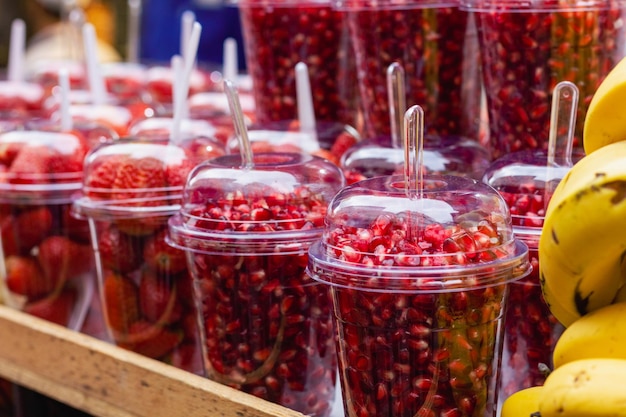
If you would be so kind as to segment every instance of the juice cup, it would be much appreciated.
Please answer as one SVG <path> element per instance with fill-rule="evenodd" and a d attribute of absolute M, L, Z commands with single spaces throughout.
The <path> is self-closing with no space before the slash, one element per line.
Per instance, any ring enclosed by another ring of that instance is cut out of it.
<path fill-rule="evenodd" d="M 338 12 L 333 9 L 330 0 L 312 0 L 300 1 L 280 0 L 276 1 L 254 0 L 239 0 L 238 5 L 240 12 L 247 66 L 252 79 L 257 121 L 261 123 L 297 119 L 295 67 L 298 62 L 304 62 L 310 70 L 313 95 L 314 112 L 318 120 L 330 120 L 357 126 L 358 110 L 356 102 L 356 74 L 347 29 Z"/>
<path fill-rule="evenodd" d="M 351 416 L 413 417 L 417 415 L 496 416 L 503 319 L 510 283 L 529 273 L 528 248 L 513 236 L 510 216 L 504 200 L 489 186 L 465 177 L 426 175 L 419 182 L 423 188 L 416 195 L 409 191 L 402 175 L 373 177 L 347 186 L 336 195 L 329 206 L 323 238 L 310 247 L 308 273 L 316 280 L 328 286 L 333 300 L 334 321 L 338 332 L 337 345 L 339 368 L 345 414 Z"/>
<path fill-rule="evenodd" d="M 341 171 L 329 161 L 306 154 L 269 152 L 255 154 L 249 167 L 239 155 L 228 155 L 210 160 L 198 166 L 189 176 L 180 213 L 169 219 L 169 236 L 172 244 L 187 251 L 189 267 L 193 274 L 196 302 L 199 306 L 204 360 L 208 378 L 311 416 L 329 416 L 334 401 L 336 382 L 336 360 L 330 301 L 326 287 L 310 279 L 305 273 L 308 247 L 321 236 L 324 215 L 328 201 L 344 184 Z"/>
<path fill-rule="evenodd" d="M 552 91 L 558 82 L 569 81 L 577 85 L 580 93 L 574 148 L 582 148 L 582 128 L 587 107 L 602 80 L 625 54 L 626 31 L 622 23 L 626 12 L 626 1 L 569 1 L 463 0 L 464 7 L 475 15 L 479 41 L 483 77 L 488 112 L 491 150 L 495 159 L 511 152 L 528 149 L 546 150 L 548 142 L 548 132 Z"/>
<path fill-rule="evenodd" d="M 7 132 L 0 135 L 0 163 L 2 167 L 0 178 L 1 247 L 0 266 L 1 287 L 4 303 L 10 306 L 75 330 L 80 330 L 92 294 L 96 285 L 93 257 L 89 241 L 88 223 L 74 219 L 69 213 L 76 194 L 82 188 L 83 160 L 88 148 L 86 141 L 77 135 L 69 133 L 25 130 Z"/>
<path fill-rule="evenodd" d="M 350 36 L 356 59 L 358 85 L 364 120 L 364 136 L 371 138 L 390 134 L 389 106 L 386 79 L 387 68 L 394 62 L 399 63 L 407 73 L 406 98 L 408 104 L 418 104 L 424 108 L 427 120 L 425 133 L 452 136 L 458 135 L 478 140 L 481 85 L 480 81 L 477 43 L 471 14 L 461 10 L 457 0 L 414 0 L 408 1 L 386 0 L 336 0 L 335 6 L 349 27 Z"/>
<path fill-rule="evenodd" d="M 74 208 L 75 215 L 88 221 L 91 232 L 91 241 L 96 261 L 96 269 L 107 332 L 111 340 L 119 346 L 199 375 L 204 375 L 201 359 L 195 308 L 193 301 L 190 278 L 184 252 L 168 245 L 165 241 L 168 218 L 178 211 L 183 187 L 187 174 L 198 161 L 192 140 L 175 143 L 161 139 L 142 140 L 128 138 L 94 148 L 86 157 L 83 196 L 75 201 Z"/>

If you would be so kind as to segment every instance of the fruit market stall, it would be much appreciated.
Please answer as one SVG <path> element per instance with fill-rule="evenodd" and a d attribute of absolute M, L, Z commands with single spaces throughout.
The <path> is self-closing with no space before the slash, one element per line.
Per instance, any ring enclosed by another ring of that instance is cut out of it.
<path fill-rule="evenodd" d="M 0 307 L 0 376 L 93 415 L 105 417 L 146 416 L 155 417 L 166 416 L 298 417 L 302 414 L 230 388 L 185 371 L 140 355 L 5 306 Z"/>

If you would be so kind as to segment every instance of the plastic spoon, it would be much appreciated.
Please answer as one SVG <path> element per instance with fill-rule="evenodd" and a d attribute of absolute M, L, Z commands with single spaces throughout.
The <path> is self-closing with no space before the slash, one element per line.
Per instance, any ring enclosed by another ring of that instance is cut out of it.
<path fill-rule="evenodd" d="M 139 51 L 140 29 L 140 21 L 142 10 L 141 0 L 128 0 L 128 23 L 127 30 L 128 34 L 127 39 L 127 61 L 133 63 L 139 63 Z"/>
<path fill-rule="evenodd" d="M 296 87 L 299 128 L 300 132 L 305 133 L 309 139 L 313 144 L 312 149 L 319 149 L 319 141 L 316 128 L 316 122 L 308 69 L 307 65 L 303 62 L 299 62 L 295 67 Z"/>
<path fill-rule="evenodd" d="M 181 139 L 181 126 L 185 111 L 182 106 L 185 105 L 189 90 L 191 74 L 193 70 L 199 44 L 202 27 L 198 22 L 194 22 L 193 26 L 186 49 L 183 55 L 183 71 L 180 80 L 180 86 L 174 88 L 176 96 L 173 99 L 176 104 L 173 113 L 173 124 L 171 134 L 174 143 L 179 143 Z M 178 83 L 174 81 L 174 86 Z"/>
<path fill-rule="evenodd" d="M 21 19 L 15 19 L 12 23 L 11 28 L 9 58 L 7 73 L 7 80 L 11 82 L 22 82 L 24 79 L 24 57 L 26 33 L 25 22 Z"/>
<path fill-rule="evenodd" d="M 90 23 L 85 23 L 83 26 L 83 38 L 89 85 L 89 89 L 91 93 L 93 104 L 100 105 L 104 104 L 106 100 L 106 86 L 104 78 L 102 75 L 97 55 L 97 40 L 94 26 Z"/>
<path fill-rule="evenodd" d="M 223 44 L 223 79 L 227 79 L 237 84 L 238 74 L 238 64 L 237 45 L 237 41 L 233 38 L 226 38 Z"/>
<path fill-rule="evenodd" d="M 73 128 L 73 121 L 70 112 L 70 88 L 69 73 L 67 69 L 63 68 L 59 70 L 58 78 L 59 78 L 60 95 L 61 99 L 60 104 L 60 111 L 61 119 L 60 117 L 61 130 L 65 132 L 70 132 Z"/>
<path fill-rule="evenodd" d="M 224 87 L 228 100 L 230 110 L 239 144 L 242 161 L 242 168 L 246 169 L 250 169 L 254 167 L 251 145 L 241 106 L 236 88 L 231 80 L 226 79 L 224 82 Z"/>
<path fill-rule="evenodd" d="M 405 75 L 403 67 L 399 63 L 395 62 L 390 64 L 387 70 L 387 83 L 391 130 L 391 144 L 392 148 L 401 148 L 404 142 L 403 137 L 403 117 L 406 110 Z"/>
<path fill-rule="evenodd" d="M 416 212 L 419 213 L 423 212 L 423 179 L 423 126 L 424 116 L 423 109 L 418 105 L 414 105 L 405 112 L 404 119 L 405 140 L 404 147 L 405 156 L 404 167 L 405 195 L 410 199 L 416 201 L 421 205 Z M 421 225 L 419 220 L 409 215 L 408 222 L 408 231 L 409 239 L 418 236 Z M 409 213 L 413 212 L 410 209 Z"/>
<path fill-rule="evenodd" d="M 567 81 L 563 81 L 557 84 L 553 92 L 547 156 L 547 165 L 544 192 L 544 206 L 547 208 L 548 203 L 556 185 L 553 180 L 555 168 L 562 167 L 570 167 L 573 165 L 572 158 L 572 154 L 579 93 L 577 86 L 571 82 Z"/>

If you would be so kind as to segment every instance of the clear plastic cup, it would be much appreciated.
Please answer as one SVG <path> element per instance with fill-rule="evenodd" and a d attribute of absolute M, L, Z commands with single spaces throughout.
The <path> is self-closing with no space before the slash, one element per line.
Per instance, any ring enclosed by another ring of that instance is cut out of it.
<path fill-rule="evenodd" d="M 76 194 L 82 187 L 83 161 L 88 149 L 87 143 L 81 137 L 68 133 L 25 130 L 0 133 L 0 239 L 1 245 L 0 270 L 2 297 L 6 305 L 79 331 L 96 284 L 93 256 L 87 222 L 75 220 L 69 213 Z"/>
<path fill-rule="evenodd" d="M 111 63 L 105 63 L 101 65 L 102 76 L 104 80 L 106 89 L 109 93 L 121 99 L 131 99 L 140 97 L 146 94 L 146 85 L 147 67 L 141 64 L 128 62 L 113 62 Z M 145 98 L 146 102 L 149 99 Z"/>
<path fill-rule="evenodd" d="M 464 177 L 424 175 L 421 190 L 415 194 L 406 184 L 404 176 L 394 175 L 367 179 L 346 187 L 336 195 L 329 206 L 323 238 L 310 247 L 308 271 L 310 276 L 329 287 L 333 301 L 334 320 L 338 334 L 339 368 L 345 414 L 351 416 L 411 417 L 422 415 L 496 416 L 503 319 L 510 283 L 529 274 L 528 249 L 522 242 L 514 238 L 508 209 L 502 197 L 488 185 Z"/>
<path fill-rule="evenodd" d="M 25 118 L 30 115 L 40 115 L 43 111 L 43 105 L 46 95 L 45 89 L 39 83 L 24 81 L 0 81 L 0 112 L 5 112 L 9 111 L 23 114 Z"/>
<path fill-rule="evenodd" d="M 327 203 L 344 184 L 342 172 L 328 160 L 300 153 L 255 153 L 251 166 L 243 166 L 241 156 L 229 155 L 208 161 L 198 166 L 189 176 L 180 213 L 169 220 L 169 235 L 172 244 L 187 251 L 189 264 L 194 278 L 196 301 L 202 307 L 200 319 L 205 363 L 208 378 L 311 416 L 329 416 L 334 400 L 336 387 L 336 359 L 330 300 L 326 287 L 310 279 L 305 272 L 309 246 L 321 236 Z"/>
<path fill-rule="evenodd" d="M 495 160 L 485 173 L 484 181 L 494 187 L 503 197 L 510 209 L 514 234 L 529 247 L 529 257 L 534 270 L 527 277 L 511 284 L 508 308 L 505 318 L 505 333 L 502 363 L 502 379 L 499 391 L 501 402 L 517 391 L 530 387 L 543 385 L 547 376 L 546 370 L 553 368 L 552 354 L 554 347 L 564 328 L 552 314 L 543 297 L 540 284 L 538 246 L 545 215 L 545 209 L 555 187 L 565 177 L 571 166 L 559 166 L 549 167 L 547 153 L 540 150 L 527 150 L 513 153 Z M 574 159 L 579 160 L 583 155 L 577 154 Z"/>
<path fill-rule="evenodd" d="M 304 1 L 282 0 L 271 1 L 251 0 L 238 0 L 238 5 L 240 12 L 247 66 L 254 88 L 257 121 L 261 123 L 297 119 L 295 67 L 298 62 L 303 62 L 309 67 L 314 110 L 317 120 L 337 121 L 358 127 L 358 109 L 356 101 L 356 76 L 352 52 L 346 27 L 339 12 L 334 10 L 330 0 L 308 0 Z"/>
<path fill-rule="evenodd" d="M 91 241 L 96 260 L 96 269 L 107 332 L 111 340 L 119 346 L 199 375 L 203 375 L 197 324 L 197 314 L 192 295 L 191 280 L 183 251 L 173 248 L 165 242 L 168 218 L 179 211 L 183 187 L 188 173 L 198 161 L 194 156 L 195 147 L 192 139 L 175 144 L 165 140 L 120 139 L 116 142 L 102 145 L 91 151 L 86 157 L 83 196 L 74 202 L 74 214 L 88 221 L 91 232 Z"/>
<path fill-rule="evenodd" d="M 571 81 L 580 89 L 580 97 L 574 147 L 582 150 L 582 128 L 587 107 L 599 85 L 608 73 L 625 55 L 626 29 L 622 23 L 626 15 L 626 1 L 576 0 L 561 1 L 545 0 L 536 1 L 498 0 L 462 0 L 466 9 L 474 13 L 478 33 L 489 122 L 491 151 L 496 159 L 508 153 L 528 149 L 546 150 L 547 146 L 552 90 L 559 81 Z"/>
<path fill-rule="evenodd" d="M 355 53 L 361 105 L 363 109 L 364 136 L 370 138 L 390 135 L 389 105 L 387 100 L 386 73 L 388 66 L 395 62 L 399 63 L 406 71 L 406 99 L 408 104 L 417 104 L 423 107 L 426 117 L 425 133 L 446 136 L 462 136 L 479 141 L 480 100 L 481 88 L 477 42 L 471 14 L 459 9 L 459 0 L 415 0 L 407 1 L 385 0 L 334 0 L 335 6 L 342 14 L 349 28 L 351 41 Z"/>

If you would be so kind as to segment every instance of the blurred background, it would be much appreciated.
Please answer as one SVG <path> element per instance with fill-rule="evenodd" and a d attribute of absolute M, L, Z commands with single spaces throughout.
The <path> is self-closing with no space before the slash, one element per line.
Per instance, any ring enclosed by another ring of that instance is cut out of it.
<path fill-rule="evenodd" d="M 67 45 L 53 41 L 63 23 L 67 23 L 69 17 L 67 11 L 79 6 L 84 12 L 86 20 L 94 25 L 100 42 L 100 57 L 103 62 L 124 60 L 128 59 L 129 21 L 129 4 L 134 2 L 140 6 L 139 39 L 138 55 L 141 61 L 147 63 L 157 63 L 168 62 L 173 55 L 180 52 L 181 15 L 186 11 L 192 11 L 203 27 L 198 55 L 198 61 L 208 66 L 221 65 L 223 52 L 223 41 L 229 37 L 238 40 L 239 58 L 239 67 L 245 69 L 245 61 L 238 9 L 222 0 L 0 0 L 0 67 L 4 68 L 7 64 L 10 37 L 11 23 L 15 18 L 21 18 L 26 22 L 28 54 L 56 55 L 67 49 Z"/>

